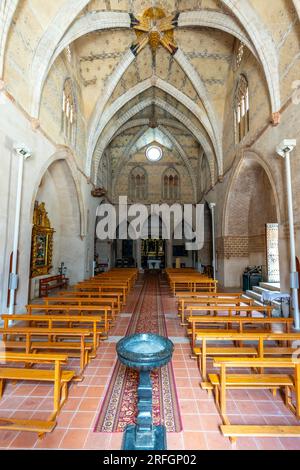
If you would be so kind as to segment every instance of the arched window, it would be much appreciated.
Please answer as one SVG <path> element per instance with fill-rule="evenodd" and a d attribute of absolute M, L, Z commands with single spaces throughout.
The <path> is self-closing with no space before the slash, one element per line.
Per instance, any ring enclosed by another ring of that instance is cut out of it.
<path fill-rule="evenodd" d="M 136 167 L 131 171 L 129 179 L 130 179 L 129 184 L 129 191 L 131 199 L 137 201 L 143 200 L 147 198 L 147 175 L 146 171 L 142 168 L 140 167 Z"/>
<path fill-rule="evenodd" d="M 163 179 L 163 192 L 162 196 L 164 200 L 172 201 L 176 200 L 180 198 L 180 180 L 179 176 L 177 172 L 174 168 L 169 168 L 164 172 Z"/>
<path fill-rule="evenodd" d="M 71 145 L 75 144 L 76 119 L 76 109 L 73 89 L 72 80 L 69 78 L 65 80 L 63 92 L 62 107 L 62 130 L 67 140 Z"/>
<path fill-rule="evenodd" d="M 235 114 L 235 125 L 236 143 L 240 143 L 249 131 L 250 127 L 249 110 L 249 91 L 247 78 L 243 75 L 240 75 L 235 94 L 234 102 Z"/>

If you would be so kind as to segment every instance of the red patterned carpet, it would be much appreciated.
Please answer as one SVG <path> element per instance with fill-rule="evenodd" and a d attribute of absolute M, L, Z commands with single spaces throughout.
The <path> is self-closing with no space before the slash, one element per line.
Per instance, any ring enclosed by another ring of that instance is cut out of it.
<path fill-rule="evenodd" d="M 95 428 L 95 432 L 123 432 L 126 425 L 135 423 L 137 411 L 137 395 L 138 373 L 126 367 L 118 362 L 115 367 L 110 384 L 101 409 Z M 127 313 L 130 307 L 132 315 L 126 336 L 138 333 L 153 333 L 168 336 L 166 325 L 164 307 L 165 303 L 161 297 L 167 293 L 165 282 L 162 277 L 155 274 L 145 275 L 143 284 L 135 288 L 134 302 L 129 301 L 126 308 Z M 153 420 L 155 425 L 165 424 L 168 432 L 180 432 L 182 427 L 173 371 L 172 364 L 152 373 L 153 389 Z"/>

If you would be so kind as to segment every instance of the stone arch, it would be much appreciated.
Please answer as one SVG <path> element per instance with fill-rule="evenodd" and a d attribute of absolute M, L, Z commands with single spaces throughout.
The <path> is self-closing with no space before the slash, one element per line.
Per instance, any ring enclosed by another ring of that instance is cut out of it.
<path fill-rule="evenodd" d="M 135 115 L 147 107 L 153 104 L 152 97 L 139 103 L 121 116 L 107 131 L 101 142 L 101 146 L 99 145 L 95 153 L 96 157 L 94 161 L 94 166 L 95 176 L 97 173 L 97 166 L 105 149 L 117 131 L 129 120 Z M 213 167 L 215 157 L 208 141 L 199 129 L 184 115 L 172 106 L 160 99 L 155 98 L 154 104 L 167 111 L 175 118 L 183 124 L 194 136 L 199 143 L 204 149 L 208 159 L 212 162 Z M 90 176 L 92 168 L 92 155 L 88 154 L 86 171 Z"/>
<path fill-rule="evenodd" d="M 66 32 L 64 36 L 61 37 L 59 42 L 50 44 L 52 53 L 48 52 L 45 58 L 41 52 L 37 50 L 35 56 L 31 69 L 31 75 L 34 88 L 32 91 L 31 116 L 38 118 L 41 98 L 43 87 L 50 69 L 56 59 L 63 50 L 72 42 L 83 35 L 98 30 L 102 30 L 112 28 L 130 28 L 130 19 L 128 13 L 110 12 L 99 12 L 95 14 L 91 13 L 78 19 Z M 108 87 L 102 98 L 106 103 L 105 98 L 109 98 L 122 75 L 134 59 L 133 53 L 129 50 L 123 57 L 115 72 L 110 79 Z M 40 72 L 36 75 L 38 69 Z"/>
<path fill-rule="evenodd" d="M 68 148 L 62 146 L 47 160 L 41 168 L 38 176 L 36 179 L 36 184 L 34 188 L 33 195 L 30 212 L 30 220 L 32 220 L 33 213 L 34 207 L 34 203 L 39 186 L 42 179 L 44 175 L 47 171 L 50 166 L 56 161 L 60 160 L 65 162 L 67 166 L 73 181 L 76 195 L 76 201 L 78 202 L 78 206 L 80 219 L 78 234 L 82 239 L 86 234 L 86 221 L 85 210 L 82 193 L 79 180 L 77 175 L 78 171 L 74 156 L 72 154 Z"/>
<path fill-rule="evenodd" d="M 211 28 L 218 29 L 227 33 L 235 37 L 244 43 L 257 59 L 258 57 L 252 42 L 251 42 L 245 32 L 238 24 L 233 18 L 226 14 L 218 11 L 202 10 L 200 11 L 194 11 L 182 12 L 179 17 L 178 23 L 178 27 L 184 28 L 191 27 L 206 27 Z"/>
<path fill-rule="evenodd" d="M 9 31 L 13 18 L 15 12 L 17 8 L 19 1 L 17 0 L 2 0 L 2 3 L 0 5 L 0 80 L 3 76 L 4 67 L 5 51 L 7 39 Z"/>
<path fill-rule="evenodd" d="M 265 25 L 248 0 L 241 0 L 237 2 L 234 0 L 221 0 L 222 3 L 231 11 L 244 27 L 254 45 L 263 68 L 269 88 L 270 98 L 273 113 L 279 112 L 281 108 L 280 86 L 279 67 L 279 58 L 273 38 Z"/>
<path fill-rule="evenodd" d="M 84 278 L 84 263 L 82 263 L 82 257 L 85 245 L 80 234 L 81 217 L 76 185 L 71 171 L 66 159 L 57 157 L 53 159 L 47 168 L 40 181 L 37 191 L 34 195 L 34 199 L 45 203 L 54 230 L 53 263 L 52 273 L 56 275 L 59 264 L 63 261 L 68 269 L 68 276 L 73 284 Z"/>
<path fill-rule="evenodd" d="M 31 114 L 33 118 L 38 118 L 40 100 L 42 87 L 47 75 L 48 66 L 59 42 L 75 19 L 82 10 L 89 2 L 89 0 L 67 0 L 59 10 L 48 26 L 40 40 L 34 54 L 30 69 L 30 83 L 32 83 L 31 94 L 32 103 L 31 108 Z"/>
<path fill-rule="evenodd" d="M 298 16 L 299 21 L 300 19 L 300 0 L 293 0 L 293 4 Z"/>
<path fill-rule="evenodd" d="M 97 113 L 97 117 L 95 117 L 90 129 L 88 143 L 88 151 L 87 164 L 90 165 L 91 156 L 100 137 L 102 132 L 118 111 L 131 100 L 153 86 L 156 86 L 175 98 L 195 115 L 195 116 L 203 126 L 211 141 L 217 157 L 218 168 L 220 175 L 222 172 L 222 155 L 220 152 L 220 146 L 217 144 L 212 127 L 205 113 L 188 97 L 176 89 L 171 85 L 155 77 L 155 79 L 148 79 L 138 84 L 120 97 L 102 114 Z"/>
<path fill-rule="evenodd" d="M 267 165 L 257 153 L 251 150 L 245 153 L 235 167 L 231 179 L 228 184 L 223 211 L 223 219 L 222 236 L 219 240 L 218 247 L 218 256 L 222 262 L 224 283 L 226 287 L 240 287 L 242 274 L 246 266 L 259 265 L 266 266 L 265 224 L 270 223 L 280 223 L 279 199 L 271 172 Z"/>
<path fill-rule="evenodd" d="M 247 159 L 250 159 L 263 169 L 267 176 L 270 185 L 272 190 L 272 194 L 274 198 L 275 202 L 276 212 L 276 216 L 278 223 L 281 223 L 281 219 L 280 200 L 279 196 L 273 176 L 271 169 L 260 154 L 255 150 L 250 149 L 243 152 L 243 153 L 233 168 L 231 177 L 228 183 L 223 210 L 222 223 L 222 235 L 225 236 L 228 234 L 228 210 L 229 200 L 232 190 L 238 179 L 243 169 L 243 165 Z"/>

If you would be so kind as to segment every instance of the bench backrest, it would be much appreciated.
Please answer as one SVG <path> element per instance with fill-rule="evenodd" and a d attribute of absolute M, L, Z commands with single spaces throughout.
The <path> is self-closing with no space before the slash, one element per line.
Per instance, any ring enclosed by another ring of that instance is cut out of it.
<path fill-rule="evenodd" d="M 223 366 L 233 368 L 235 367 L 240 368 L 259 367 L 266 368 L 293 368 L 297 365 L 300 366 L 300 363 L 296 363 L 293 358 L 240 358 L 236 357 L 232 358 L 224 358 L 220 357 L 215 359 L 213 363 L 213 367 L 219 367 Z"/>

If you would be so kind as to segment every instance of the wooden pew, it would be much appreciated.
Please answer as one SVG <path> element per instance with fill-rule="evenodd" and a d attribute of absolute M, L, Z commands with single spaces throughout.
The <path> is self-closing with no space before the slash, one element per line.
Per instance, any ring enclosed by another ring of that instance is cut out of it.
<path fill-rule="evenodd" d="M 228 316 L 233 318 L 242 313 L 246 313 L 247 317 L 252 317 L 253 313 L 257 312 L 270 318 L 272 314 L 273 306 L 257 306 L 247 305 L 243 306 L 233 305 L 220 305 L 217 310 L 220 312 L 224 312 L 224 315 L 228 315 Z M 186 309 L 192 317 L 194 311 L 199 312 L 203 312 L 204 315 L 211 314 L 216 314 L 216 309 L 214 305 L 205 306 L 204 304 L 199 306 L 191 304 L 186 305 Z M 235 315 L 232 314 L 235 313 Z"/>
<path fill-rule="evenodd" d="M 61 297 L 44 297 L 43 300 L 46 306 L 55 305 L 64 305 L 87 306 L 108 306 L 111 308 L 112 316 L 112 320 L 115 321 L 116 317 L 119 312 L 118 301 L 116 297 L 110 298 L 109 297 L 105 298 L 89 298 L 79 297 L 74 295 L 74 296 L 65 297 L 59 296 Z"/>
<path fill-rule="evenodd" d="M 40 350 L 53 351 L 67 351 L 66 355 L 69 357 L 80 357 L 80 374 L 77 378 L 77 380 L 81 380 L 81 376 L 85 367 L 89 361 L 89 355 L 92 350 L 92 344 L 86 343 L 86 339 L 91 336 L 91 331 L 88 329 L 75 328 L 77 329 L 63 328 L 48 328 L 11 326 L 13 327 L 8 327 L 0 328 L 0 334 L 3 338 L 3 342 L 5 349 L 10 350 L 20 349 L 29 354 Z M 9 336 L 21 338 L 24 337 L 24 341 L 8 339 Z M 71 338 L 75 338 L 79 341 L 73 342 L 69 341 Z M 60 338 L 60 342 L 55 340 L 56 336 Z M 67 341 L 61 341 L 61 339 L 66 339 Z M 34 340 L 36 336 L 39 340 Z M 43 338 L 43 342 L 39 339 Z"/>
<path fill-rule="evenodd" d="M 96 315 L 98 316 L 98 322 L 103 325 L 103 329 L 102 334 L 107 337 L 109 330 L 110 326 L 110 322 L 112 318 L 112 311 L 111 307 L 107 305 L 96 306 L 90 305 L 92 306 L 68 305 L 62 304 L 54 305 L 34 304 L 30 304 L 26 306 L 28 315 L 31 315 L 34 311 L 41 312 L 45 312 L 47 315 L 56 312 L 66 316 L 73 317 L 68 321 L 75 321 L 73 319 L 74 315 L 79 316 L 85 316 L 85 318 L 88 318 L 90 313 L 91 316 Z"/>
<path fill-rule="evenodd" d="M 202 341 L 201 346 L 195 346 L 193 352 L 198 359 L 198 364 L 204 382 L 200 385 L 205 389 L 209 390 L 212 388 L 205 382 L 207 379 L 207 358 L 222 356 L 236 357 L 248 356 L 264 358 L 266 356 L 291 356 L 295 351 L 295 347 L 291 346 L 283 347 L 278 346 L 270 347 L 265 347 L 265 342 L 271 341 L 274 342 L 291 342 L 300 340 L 300 333 L 272 333 L 250 332 L 245 333 L 229 332 L 198 332 L 196 335 L 196 341 Z M 251 346 L 233 346 L 225 347 L 220 345 L 209 347 L 208 344 L 210 341 L 219 342 L 228 342 L 239 343 L 243 341 L 251 342 Z M 258 343 L 254 346 L 252 343 Z"/>
<path fill-rule="evenodd" d="M 86 292 L 82 291 L 66 291 L 59 293 L 59 296 L 63 298 L 73 297 L 75 296 L 79 298 L 94 299 L 99 299 L 112 298 L 116 299 L 118 311 L 121 311 L 122 303 L 123 305 L 122 299 L 123 295 L 119 292 L 113 292 L 107 291 L 103 292 L 90 291 Z"/>
<path fill-rule="evenodd" d="M 293 318 L 259 318 L 251 317 L 229 316 L 218 316 L 214 317 L 206 316 L 193 316 L 188 318 L 188 321 L 191 326 L 191 344 L 192 350 L 194 350 L 196 339 L 196 335 L 205 332 L 213 332 L 217 331 L 222 333 L 229 331 L 234 331 L 242 333 L 247 325 L 265 328 L 262 332 L 270 332 L 271 325 L 281 323 L 285 328 L 287 333 L 290 333 L 293 323 Z M 211 326 L 219 327 L 223 325 L 226 329 L 224 330 L 212 329 Z M 235 323 L 238 328 L 229 330 Z M 266 325 L 270 330 L 266 331 Z M 207 329 L 207 324 L 211 328 Z"/>
<path fill-rule="evenodd" d="M 255 388 L 266 389 L 283 388 L 285 392 L 285 402 L 289 409 L 293 411 L 298 419 L 300 419 L 300 363 L 291 358 L 219 358 L 214 361 L 214 367 L 220 368 L 220 374 L 212 374 L 208 376 L 213 383 L 216 393 L 216 398 L 224 424 L 220 426 L 223 435 L 230 437 L 233 442 L 239 436 L 276 436 L 280 437 L 300 435 L 300 426 L 286 426 L 282 425 L 276 426 L 253 426 L 243 425 L 239 426 L 231 425 L 227 416 L 226 395 L 227 389 L 233 387 L 241 389 L 248 389 Z M 244 369 L 254 368 L 271 369 L 290 369 L 292 374 L 236 374 L 228 373 L 227 369 L 235 369 L 233 368 Z M 291 389 L 295 389 L 296 399 L 296 406 L 293 405 L 291 399 Z"/>
<path fill-rule="evenodd" d="M 21 321 L 28 322 L 30 327 L 31 325 L 37 323 L 45 323 L 50 331 L 51 330 L 57 328 L 54 324 L 61 323 L 77 323 L 86 324 L 91 323 L 91 328 L 90 333 L 92 336 L 92 344 L 93 346 L 92 353 L 95 357 L 99 344 L 100 338 L 103 333 L 103 329 L 98 327 L 99 323 L 103 323 L 103 318 L 97 315 L 89 316 L 80 316 L 50 315 L 37 314 L 33 315 L 21 314 L 4 314 L 0 316 L 4 321 L 4 328 L 8 328 L 9 321 Z M 77 328 L 69 328 L 70 333 L 74 332 L 74 336 L 76 337 L 76 332 Z M 14 326 L 11 326 L 10 329 L 14 329 Z M 51 337 L 51 334 L 48 335 Z"/>
<path fill-rule="evenodd" d="M 83 284 L 80 286 L 75 286 L 73 293 L 82 291 L 83 292 L 95 292 L 99 294 L 102 294 L 106 292 L 116 292 L 121 294 L 121 298 L 124 305 L 125 304 L 127 299 L 127 290 L 126 286 L 112 285 L 108 285 L 100 284 L 102 285 L 94 284 Z"/>
<path fill-rule="evenodd" d="M 95 357 L 103 332 L 103 329 L 98 327 L 98 323 L 103 324 L 103 318 L 98 315 L 80 316 L 74 315 L 70 316 L 62 315 L 49 315 L 37 314 L 33 315 L 19 314 L 4 314 L 0 316 L 4 321 L 4 328 L 8 328 L 9 322 L 12 321 L 21 321 L 28 322 L 30 326 L 36 323 L 46 323 L 48 330 L 57 329 L 57 323 L 66 323 L 70 326 L 63 328 L 64 332 L 62 331 L 60 336 L 63 337 L 65 333 L 68 336 L 79 336 L 79 328 L 72 328 L 72 323 L 91 324 L 91 329 L 83 328 L 88 332 L 91 337 L 93 346 L 92 353 Z M 55 336 L 51 332 L 47 334 L 50 337 Z M 17 326 L 13 326 L 10 329 L 20 328 Z"/>
<path fill-rule="evenodd" d="M 131 286 L 130 280 L 126 279 L 112 279 L 112 280 L 105 278 L 92 278 L 87 281 L 79 282 L 81 283 L 76 284 L 76 287 L 84 285 L 96 285 L 103 286 L 101 285 L 108 286 L 114 286 L 121 287 L 126 289 L 126 294 L 128 294 L 130 290 Z"/>
<path fill-rule="evenodd" d="M 0 418 L 0 429 L 37 432 L 39 437 L 43 437 L 45 433 L 51 432 L 56 427 L 56 417 L 66 400 L 68 395 L 68 385 L 75 375 L 74 371 L 67 370 L 63 371 L 61 366 L 67 362 L 67 356 L 60 354 L 30 354 L 2 351 L 0 351 L 0 362 L 6 366 L 0 368 L 0 393 L 2 398 L 4 383 L 6 380 L 22 381 L 52 382 L 54 384 L 53 407 L 53 411 L 48 420 L 29 420 L 9 418 Z M 26 365 L 37 364 L 37 365 L 50 364 L 54 364 L 54 370 L 40 368 L 36 369 L 15 367 L 15 363 L 21 363 Z"/>
<path fill-rule="evenodd" d="M 170 279 L 170 287 L 174 295 L 176 295 L 177 290 L 185 290 L 193 292 L 199 292 L 203 291 L 208 292 L 216 292 L 217 286 L 217 281 L 212 279 L 206 278 L 208 279 L 202 279 L 193 277 L 191 278 L 186 277 L 184 278 L 174 278 Z"/>
<path fill-rule="evenodd" d="M 190 314 L 191 307 L 204 306 L 214 306 L 218 308 L 214 309 L 217 311 L 219 306 L 253 306 L 253 299 L 245 299 L 241 297 L 238 297 L 230 299 L 226 298 L 224 299 L 217 297 L 212 298 L 203 296 L 198 298 L 188 298 L 182 297 L 184 298 L 178 297 L 178 314 L 181 318 L 181 326 L 186 326 L 187 324 L 185 317 L 185 313 L 186 311 Z"/>

